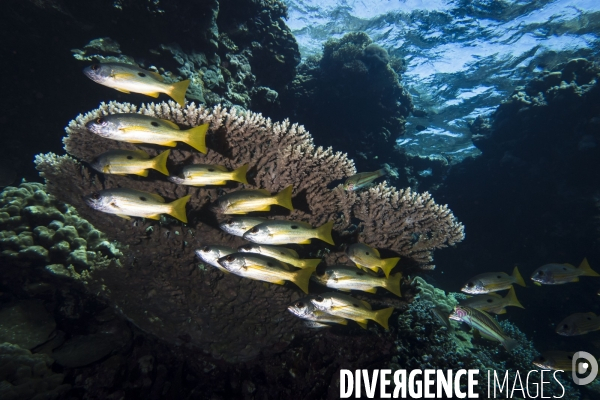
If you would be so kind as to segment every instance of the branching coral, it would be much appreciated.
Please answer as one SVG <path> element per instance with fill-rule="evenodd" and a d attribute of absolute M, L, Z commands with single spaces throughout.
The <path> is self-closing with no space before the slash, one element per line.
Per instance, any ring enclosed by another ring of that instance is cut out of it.
<path fill-rule="evenodd" d="M 293 184 L 295 209 L 285 218 L 309 222 L 315 226 L 333 219 L 337 233 L 347 230 L 355 218 L 360 219 L 361 239 L 374 246 L 388 248 L 425 265 L 430 261 L 432 250 L 462 240 L 462 228 L 447 208 L 435 205 L 428 194 L 418 195 L 408 191 L 397 191 L 382 184 L 362 193 L 346 193 L 339 186 L 333 190 L 326 189 L 336 181 L 355 173 L 353 162 L 344 154 L 314 146 L 311 136 L 302 127 L 286 121 L 275 123 L 261 115 L 236 109 L 227 110 L 219 106 L 209 109 L 190 104 L 182 108 L 173 103 L 147 104 L 138 109 L 135 105 L 112 102 L 79 117 L 69 124 L 64 144 L 69 155 L 58 157 L 52 154 L 37 156 L 36 165 L 47 181 L 49 191 L 74 206 L 97 227 L 130 248 L 122 269 L 95 271 L 89 283 L 110 298 L 138 325 L 172 342 L 195 344 L 218 356 L 233 360 L 253 357 L 260 351 L 276 351 L 276 343 L 287 343 L 296 321 L 283 310 L 298 296 L 290 289 L 241 280 L 233 276 L 222 277 L 215 269 L 197 269 L 193 249 L 208 243 L 237 247 L 243 243 L 242 239 L 228 235 L 218 230 L 214 215 L 207 206 L 221 194 L 237 190 L 233 185 L 219 189 L 176 185 L 154 174 L 147 178 L 95 174 L 86 166 L 99 154 L 110 149 L 130 149 L 141 148 L 153 156 L 162 151 L 155 146 L 109 141 L 85 130 L 85 122 L 103 115 L 128 112 L 137 112 L 173 121 L 184 127 L 209 123 L 208 154 L 199 154 L 182 144 L 171 152 L 169 169 L 173 172 L 182 164 L 196 163 L 217 164 L 232 168 L 248 163 L 251 167 L 248 176 L 252 186 L 275 192 Z M 83 203 L 82 196 L 96 190 L 123 187 L 158 193 L 170 200 L 191 194 L 188 210 L 189 227 L 138 220 L 128 222 L 92 210 Z"/>

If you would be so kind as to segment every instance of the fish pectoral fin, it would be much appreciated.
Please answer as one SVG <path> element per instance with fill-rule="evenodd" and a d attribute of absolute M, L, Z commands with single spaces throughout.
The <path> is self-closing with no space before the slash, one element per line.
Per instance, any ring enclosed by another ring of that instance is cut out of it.
<path fill-rule="evenodd" d="M 164 81 L 164 77 L 158 73 L 153 71 L 149 71 L 149 69 L 146 73 L 156 79 L 162 82 Z"/>
<path fill-rule="evenodd" d="M 116 90 L 117 90 L 124 93 L 129 94 L 130 94 L 130 91 L 124 90 L 125 89 L 120 89 L 116 88 Z"/>
<path fill-rule="evenodd" d="M 167 125 L 172 128 L 176 130 L 180 130 L 180 127 L 176 124 L 173 122 L 169 120 L 161 119 L 161 122 L 165 123 Z"/>
<path fill-rule="evenodd" d="M 117 215 L 119 217 L 123 218 L 127 220 L 131 220 L 131 217 L 123 214 L 114 214 Z"/>
<path fill-rule="evenodd" d="M 156 220 L 160 220 L 160 214 L 153 214 L 155 215 L 150 215 L 144 217 L 146 218 Z"/>
<path fill-rule="evenodd" d="M 507 312 L 508 311 L 504 308 L 501 309 L 494 312 L 497 314 L 506 314 Z"/>
<path fill-rule="evenodd" d="M 161 196 L 157 194 L 153 193 L 148 193 L 149 196 L 158 201 L 162 203 L 165 203 L 165 199 Z"/>
<path fill-rule="evenodd" d="M 156 92 L 151 92 L 147 93 L 143 93 L 149 96 L 154 98 L 158 98 L 160 93 Z"/>
<path fill-rule="evenodd" d="M 363 300 L 359 300 L 367 309 L 372 310 L 372 309 L 371 305 L 367 302 Z"/>
<path fill-rule="evenodd" d="M 536 281 L 532 282 L 535 284 L 533 285 L 540 286 L 541 288 L 542 284 Z"/>
<path fill-rule="evenodd" d="M 354 321 L 358 323 L 361 328 L 366 329 L 367 329 L 367 327 L 368 321 L 366 320 L 356 320 Z"/>

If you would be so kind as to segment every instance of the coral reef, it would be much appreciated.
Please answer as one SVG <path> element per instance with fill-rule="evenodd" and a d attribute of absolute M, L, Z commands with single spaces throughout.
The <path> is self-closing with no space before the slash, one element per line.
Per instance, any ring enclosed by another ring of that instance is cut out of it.
<path fill-rule="evenodd" d="M 215 107 L 210 109 L 189 104 L 184 109 L 173 103 L 150 104 L 140 107 L 112 102 L 77 118 L 69 124 L 64 141 L 68 156 L 41 155 L 36 158 L 37 166 L 46 180 L 49 191 L 77 208 L 81 215 L 128 248 L 123 262 L 126 267 L 92 271 L 81 278 L 92 288 L 120 307 L 127 316 L 143 329 L 174 343 L 198 346 L 216 357 L 239 360 L 255 357 L 259 352 L 270 353 L 288 345 L 298 322 L 283 311 L 298 294 L 286 287 L 273 287 L 231 276 L 224 277 L 214 268 L 198 269 L 193 250 L 208 242 L 236 247 L 244 243 L 241 238 L 227 235 L 216 228 L 217 222 L 208 207 L 219 194 L 237 190 L 231 185 L 221 189 L 180 186 L 150 175 L 148 179 L 113 175 L 97 176 L 84 165 L 100 153 L 111 148 L 134 149 L 132 144 L 111 141 L 92 134 L 85 129 L 85 122 L 103 115 L 121 112 L 137 112 L 171 120 L 183 126 L 193 126 L 209 122 L 208 154 L 202 155 L 181 146 L 171 151 L 170 161 L 174 164 L 199 163 L 219 164 L 231 168 L 247 163 L 252 165 L 248 176 L 254 186 L 276 192 L 292 184 L 296 208 L 286 218 L 308 222 L 316 226 L 333 218 L 338 235 L 347 235 L 354 219 L 365 218 L 357 227 L 374 236 L 370 240 L 374 246 L 380 242 L 402 256 L 414 256 L 417 264 L 429 262 L 432 250 L 462 240 L 462 227 L 445 208 L 434 205 L 428 196 L 400 192 L 381 186 L 368 192 L 361 207 L 361 194 L 326 189 L 333 182 L 355 173 L 352 161 L 342 154 L 315 147 L 309 134 L 300 126 L 288 122 L 274 123 L 258 114 Z M 83 204 L 82 195 L 101 189 L 122 186 L 158 193 L 169 199 L 192 194 L 188 209 L 189 226 L 182 226 L 165 219 L 162 223 L 138 220 L 128 222 L 96 212 Z M 398 230 L 374 234 L 369 229 L 385 218 L 394 217 L 402 218 L 411 215 L 415 223 L 405 229 L 413 229 L 422 240 L 413 239 Z M 154 156 L 159 150 L 154 146 L 142 144 L 138 146 Z M 320 249 L 319 244 L 305 247 L 306 257 Z M 327 258 L 344 258 L 344 252 L 333 250 Z M 449 230 L 447 225 L 454 225 L 457 231 Z"/>
<path fill-rule="evenodd" d="M 329 145 L 348 153 L 358 164 L 360 171 L 377 170 L 382 163 L 397 163 L 398 153 L 394 151 L 395 140 L 404 133 L 405 119 L 413 109 L 411 97 L 400 83 L 398 74 L 392 67 L 396 59 L 389 56 L 386 50 L 376 44 L 363 32 L 348 33 L 340 39 L 331 39 L 324 44 L 322 56 L 310 58 L 300 66 L 296 76 L 281 95 L 281 101 L 284 111 L 305 125 L 314 135 L 318 143 Z"/>

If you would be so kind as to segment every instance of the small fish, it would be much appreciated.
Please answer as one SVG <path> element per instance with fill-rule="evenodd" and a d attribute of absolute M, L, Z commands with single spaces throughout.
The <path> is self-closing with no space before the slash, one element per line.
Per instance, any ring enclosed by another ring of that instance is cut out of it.
<path fill-rule="evenodd" d="M 114 214 L 127 219 L 131 216 L 142 217 L 156 220 L 160 220 L 160 214 L 167 214 L 187 224 L 187 218 L 185 208 L 186 204 L 191 196 L 188 195 L 166 204 L 164 198 L 157 194 L 140 191 L 124 188 L 117 189 L 107 189 L 85 196 L 84 200 L 88 206 L 96 210 L 107 213 Z"/>
<path fill-rule="evenodd" d="M 466 306 L 490 313 L 499 314 L 505 314 L 506 310 L 505 307 L 512 306 L 524 308 L 516 297 L 515 287 L 511 286 L 506 296 L 502 297 L 495 293 L 484 294 L 475 296 L 459 302 L 463 305 Z"/>
<path fill-rule="evenodd" d="M 305 320 L 307 322 L 313 322 L 317 324 L 308 325 L 309 327 L 318 328 L 330 327 L 329 323 L 347 325 L 347 320 L 343 318 L 328 314 L 317 309 L 311 301 L 312 297 L 313 296 L 296 301 L 293 305 L 291 305 L 287 308 L 289 312 L 300 318 Z"/>
<path fill-rule="evenodd" d="M 203 246 L 202 248 L 195 250 L 195 252 L 198 258 L 208 264 L 213 266 L 228 274 L 230 272 L 218 263 L 218 259 L 228 255 L 236 252 L 235 249 L 225 246 L 212 245 L 208 246 Z"/>
<path fill-rule="evenodd" d="M 401 272 L 393 275 L 388 279 L 379 276 L 369 271 L 365 271 L 354 268 L 349 268 L 345 266 L 332 266 L 326 268 L 322 274 L 315 274 L 310 278 L 321 284 L 330 288 L 344 291 L 357 290 L 372 293 L 376 293 L 377 287 L 381 287 L 400 297 L 401 297 L 400 284 L 402 276 Z"/>
<path fill-rule="evenodd" d="M 321 261 L 321 259 L 301 259 L 295 250 L 283 247 L 269 245 L 247 244 L 238 248 L 238 252 L 246 252 L 255 253 L 274 258 L 298 268 L 316 268 Z"/>
<path fill-rule="evenodd" d="M 248 163 L 232 171 L 223 166 L 218 165 L 198 164 L 193 165 L 185 166 L 178 175 L 169 177 L 169 181 L 179 184 L 193 186 L 220 185 L 225 185 L 229 180 L 247 184 L 246 174 L 248 169 Z"/>
<path fill-rule="evenodd" d="M 514 267 L 512 276 L 502 272 L 491 272 L 478 275 L 469 280 L 460 291 L 470 294 L 482 294 L 509 289 L 513 283 L 521 286 L 526 287 L 524 280 L 518 270 L 518 267 Z"/>
<path fill-rule="evenodd" d="M 544 352 L 533 360 L 533 364 L 542 369 L 559 370 L 566 371 L 564 372 L 572 371 L 572 362 L 575 352 L 557 351 L 547 351 Z"/>
<path fill-rule="evenodd" d="M 362 243 L 356 243 L 348 247 L 347 252 L 348 257 L 360 268 L 372 270 L 376 272 L 381 268 L 384 272 L 386 277 L 389 277 L 391 271 L 396 265 L 400 259 L 399 257 L 395 257 L 384 259 L 382 259 L 378 250 Z"/>
<path fill-rule="evenodd" d="M 478 330 L 483 337 L 487 339 L 500 342 L 504 346 L 507 351 L 511 351 L 519 345 L 517 341 L 507 336 L 498 323 L 494 318 L 485 312 L 467 306 L 457 305 L 454 311 L 450 314 L 449 318 L 458 321 L 465 322 L 474 329 Z"/>
<path fill-rule="evenodd" d="M 162 93 L 167 94 L 181 106 L 185 105 L 185 94 L 190 83 L 189 79 L 174 83 L 164 83 L 164 79 L 160 74 L 142 69 L 136 66 L 129 64 L 108 62 L 110 63 L 94 64 L 84 69 L 84 74 L 93 81 L 102 85 L 115 89 L 124 93 L 141 93 L 156 98 Z"/>
<path fill-rule="evenodd" d="M 368 172 L 358 173 L 347 178 L 343 186 L 344 190 L 349 191 L 354 191 L 359 190 L 366 186 L 370 184 L 376 179 L 387 174 L 385 169 L 381 169 L 373 172 Z"/>
<path fill-rule="evenodd" d="M 131 174 L 148 177 L 148 169 L 154 169 L 165 175 L 169 175 L 166 164 L 170 153 L 170 149 L 165 151 L 154 158 L 150 159 L 150 156 L 145 152 L 141 150 L 132 151 L 128 150 L 112 150 L 99 155 L 90 165 L 97 171 L 106 174 L 115 174 L 120 175 Z"/>
<path fill-rule="evenodd" d="M 185 130 L 180 130 L 179 126 L 172 122 L 145 115 L 134 113 L 123 113 L 103 116 L 89 121 L 85 125 L 88 130 L 104 138 L 131 143 L 145 143 L 154 144 L 171 147 L 175 147 L 177 142 L 183 142 L 203 153 L 207 153 L 205 139 L 209 124 L 205 124 Z"/>
<path fill-rule="evenodd" d="M 302 244 L 310 244 L 312 238 L 316 238 L 334 246 L 334 244 L 331 234 L 334 222 L 330 221 L 317 228 L 313 228 L 310 224 L 298 221 L 274 220 L 270 220 L 253 227 L 243 235 L 243 238 L 249 241 L 260 244 L 287 244 L 291 243 Z"/>
<path fill-rule="evenodd" d="M 332 292 L 328 292 L 311 298 L 312 304 L 319 310 L 332 315 L 353 320 L 359 324 L 362 328 L 367 329 L 368 320 L 373 320 L 382 326 L 389 331 L 388 321 L 394 310 L 393 306 L 382 310 L 373 311 L 371 306 L 368 302 L 356 299 L 348 295 Z"/>
<path fill-rule="evenodd" d="M 594 312 L 589 312 L 587 313 L 576 313 L 567 317 L 558 324 L 555 332 L 564 336 L 574 336 L 583 335 L 595 331 L 600 330 L 600 318 Z"/>
<path fill-rule="evenodd" d="M 219 224 L 219 227 L 224 231 L 230 234 L 241 237 L 249 230 L 255 226 L 267 221 L 269 220 L 261 217 L 243 216 L 234 216 Z"/>
<path fill-rule="evenodd" d="M 537 285 L 545 284 L 546 285 L 554 285 L 572 282 L 578 282 L 580 276 L 589 276 L 596 277 L 600 276 L 599 274 L 592 270 L 586 258 L 585 257 L 578 268 L 577 268 L 570 264 L 547 264 L 535 270 L 531 278 Z"/>
<path fill-rule="evenodd" d="M 234 253 L 218 259 L 219 263 L 230 272 L 241 277 L 283 285 L 286 281 L 290 281 L 294 283 L 302 290 L 307 294 L 310 276 L 314 272 L 315 268 L 308 268 L 292 271 L 286 270 L 287 266 L 278 260 L 258 254 L 250 253 Z"/>
<path fill-rule="evenodd" d="M 223 214 L 244 214 L 256 211 L 270 211 L 271 205 L 278 205 L 293 211 L 292 200 L 292 193 L 293 187 L 290 185 L 275 195 L 264 189 L 252 189 L 240 190 L 232 192 L 220 197 L 215 203 L 214 210 Z"/>

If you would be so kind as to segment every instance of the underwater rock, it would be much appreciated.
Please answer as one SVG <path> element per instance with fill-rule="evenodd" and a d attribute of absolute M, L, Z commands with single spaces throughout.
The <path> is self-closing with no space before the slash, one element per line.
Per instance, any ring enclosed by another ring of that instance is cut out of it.
<path fill-rule="evenodd" d="M 47 341 L 50 335 L 55 329 L 56 323 L 53 317 L 45 308 L 42 301 L 36 300 L 23 300 L 15 303 L 10 303 L 3 306 L 0 310 L 0 343 L 5 342 L 14 344 L 24 349 L 31 349 Z"/>
<path fill-rule="evenodd" d="M 55 349 L 51 355 L 55 362 L 65 367 L 73 368 L 80 367 L 93 363 L 105 357 L 120 347 L 119 338 L 110 333 L 98 333 L 89 335 L 75 336 L 69 339 L 61 346 Z"/>

